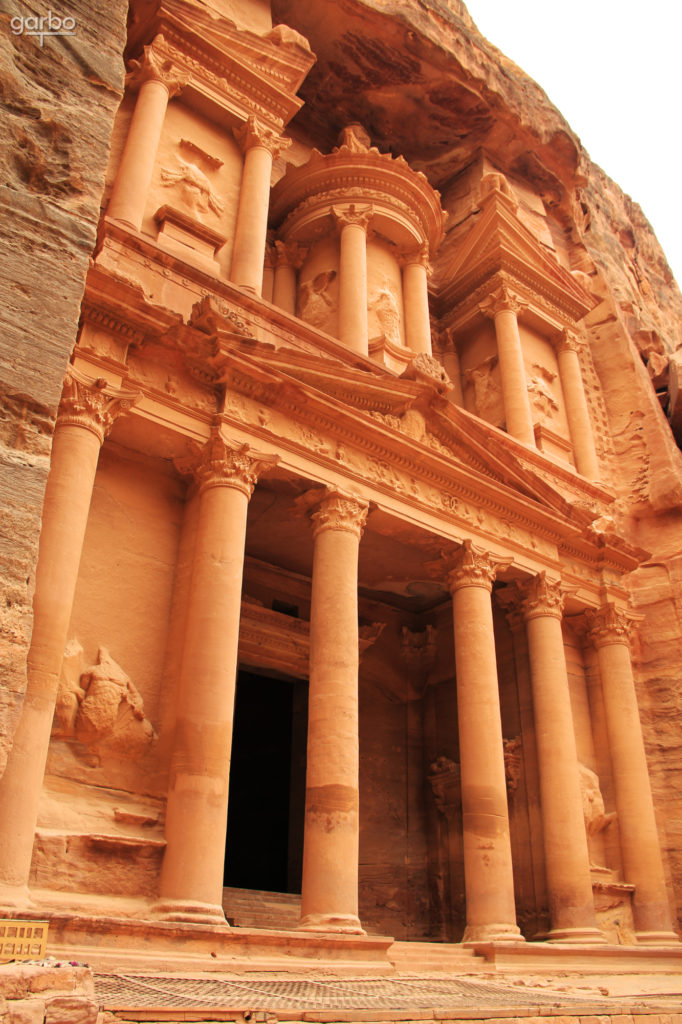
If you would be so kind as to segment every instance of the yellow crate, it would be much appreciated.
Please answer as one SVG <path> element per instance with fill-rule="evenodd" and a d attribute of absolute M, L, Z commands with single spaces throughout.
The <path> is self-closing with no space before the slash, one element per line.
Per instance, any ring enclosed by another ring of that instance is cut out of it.
<path fill-rule="evenodd" d="M 0 962 L 6 962 L 12 960 L 26 960 L 41 959 L 45 957 L 48 928 L 48 922 L 13 919 L 0 919 Z"/>

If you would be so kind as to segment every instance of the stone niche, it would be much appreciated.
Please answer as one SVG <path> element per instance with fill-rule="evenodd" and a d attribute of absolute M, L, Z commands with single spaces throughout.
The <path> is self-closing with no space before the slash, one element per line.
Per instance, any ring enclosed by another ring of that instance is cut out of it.
<path fill-rule="evenodd" d="M 418 352 L 431 353 L 427 275 L 430 256 L 435 253 L 443 236 L 445 215 L 440 206 L 439 195 L 420 172 L 414 172 L 401 156 L 396 159 L 371 147 L 369 137 L 360 125 L 351 125 L 341 133 L 338 146 L 327 156 L 314 149 L 308 161 L 300 166 L 290 165 L 271 193 L 271 224 L 275 233 L 273 301 L 302 319 L 390 369 L 400 373 Z"/>

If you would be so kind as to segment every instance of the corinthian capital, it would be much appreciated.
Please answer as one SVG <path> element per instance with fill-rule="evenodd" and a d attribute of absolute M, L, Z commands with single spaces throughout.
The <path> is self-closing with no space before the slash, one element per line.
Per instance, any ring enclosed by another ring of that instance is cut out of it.
<path fill-rule="evenodd" d="M 129 71 L 126 77 L 126 87 L 138 90 L 147 81 L 156 81 L 165 86 L 171 98 L 179 93 L 189 82 L 189 74 L 174 64 L 163 35 L 157 35 L 150 45 L 144 46 L 143 55 L 139 60 L 132 60 L 129 64 Z"/>
<path fill-rule="evenodd" d="M 579 353 L 582 346 L 582 341 L 578 336 L 566 329 L 562 330 L 554 334 L 550 339 L 557 352 L 568 351 Z"/>
<path fill-rule="evenodd" d="M 368 502 L 336 490 L 331 490 L 317 505 L 311 515 L 314 537 L 327 530 L 332 530 L 349 532 L 356 536 L 359 542 L 363 533 L 368 511 Z"/>
<path fill-rule="evenodd" d="M 250 115 L 246 122 L 233 129 L 235 139 L 245 154 L 250 148 L 259 147 L 265 149 L 272 154 L 273 159 L 277 158 L 283 150 L 287 149 L 291 144 L 291 140 L 284 138 L 261 122 L 255 115 Z"/>
<path fill-rule="evenodd" d="M 526 595 L 522 605 L 523 614 L 526 621 L 541 616 L 562 619 L 564 604 L 564 596 L 560 581 L 548 580 L 544 569 L 524 585 L 523 589 Z"/>
<path fill-rule="evenodd" d="M 118 416 L 127 413 L 141 397 L 141 393 L 111 388 L 105 378 L 89 379 L 72 367 L 67 373 L 58 412 L 57 427 L 67 426 L 78 426 L 91 431 L 97 436 L 101 444 Z"/>
<path fill-rule="evenodd" d="M 261 473 L 269 469 L 273 468 L 277 461 L 277 456 L 257 453 L 250 450 L 249 444 L 239 444 L 223 437 L 219 427 L 214 427 L 207 443 L 202 446 L 192 442 L 188 457 L 176 461 L 176 467 L 181 473 L 190 474 L 196 479 L 200 494 L 212 487 L 231 487 L 241 491 L 249 500 Z"/>
<path fill-rule="evenodd" d="M 374 215 L 374 208 L 370 205 L 362 207 L 355 204 L 351 204 L 347 207 L 332 207 L 331 212 L 338 231 L 349 225 L 356 225 L 360 226 L 366 230 L 370 222 Z"/>
<path fill-rule="evenodd" d="M 518 316 L 527 306 L 504 284 L 489 295 L 479 306 L 480 311 L 487 317 L 493 318 L 502 311 L 511 311 Z"/>
<path fill-rule="evenodd" d="M 426 269 L 429 275 L 432 269 L 429 260 L 429 249 L 428 242 L 425 241 L 420 245 L 410 248 L 404 248 L 398 251 L 397 257 L 399 265 L 402 267 L 413 265 L 417 265 Z"/>
<path fill-rule="evenodd" d="M 497 559 L 487 552 L 475 548 L 470 540 L 465 540 L 449 564 L 448 581 L 451 594 L 461 588 L 469 586 L 477 586 L 491 591 L 493 582 L 498 572 L 506 568 L 511 564 L 511 560 Z"/>
<path fill-rule="evenodd" d="M 308 248 L 295 243 L 286 243 L 277 239 L 274 243 L 275 256 L 274 261 L 275 267 L 288 266 L 298 270 L 301 267 L 308 253 Z"/>
<path fill-rule="evenodd" d="M 633 626 L 633 614 L 627 609 L 619 607 L 610 602 L 595 611 L 586 611 L 586 618 L 588 626 L 587 638 L 598 648 L 610 644 L 629 644 Z"/>

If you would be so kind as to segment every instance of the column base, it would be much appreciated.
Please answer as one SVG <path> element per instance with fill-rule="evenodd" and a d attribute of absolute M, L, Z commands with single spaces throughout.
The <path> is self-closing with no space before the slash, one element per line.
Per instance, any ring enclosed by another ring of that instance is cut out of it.
<path fill-rule="evenodd" d="M 470 946 L 484 942 L 525 942 L 518 926 L 507 924 L 473 925 L 466 925 L 461 945 Z"/>
<path fill-rule="evenodd" d="M 603 932 L 598 928 L 594 927 L 587 927 L 583 928 L 552 928 L 543 938 L 549 942 L 583 944 L 607 944 L 607 939 Z"/>
<path fill-rule="evenodd" d="M 635 933 L 638 944 L 653 945 L 677 945 L 681 942 L 679 936 L 673 931 L 636 931 Z"/>
<path fill-rule="evenodd" d="M 331 914 L 308 914 L 301 918 L 297 930 L 301 931 L 364 935 L 366 934 L 361 925 L 359 918 L 355 915 Z"/>
<path fill-rule="evenodd" d="M 0 908 L 13 912 L 17 910 L 32 910 L 35 906 L 29 891 L 28 885 L 14 885 L 6 883 L 0 883 Z"/>
<path fill-rule="evenodd" d="M 217 904 L 179 900 L 159 900 L 153 907 L 154 917 L 161 920 L 202 924 L 217 926 L 229 927 L 222 907 Z"/>

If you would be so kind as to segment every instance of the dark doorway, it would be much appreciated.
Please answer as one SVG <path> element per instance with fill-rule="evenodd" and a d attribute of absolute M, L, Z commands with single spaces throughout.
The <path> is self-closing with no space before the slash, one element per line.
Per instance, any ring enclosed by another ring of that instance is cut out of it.
<path fill-rule="evenodd" d="M 269 677 L 248 671 L 240 671 L 237 678 L 230 781 L 224 885 L 233 887 L 280 892 L 300 892 L 301 880 L 307 724 L 307 686 L 301 681 Z"/>

